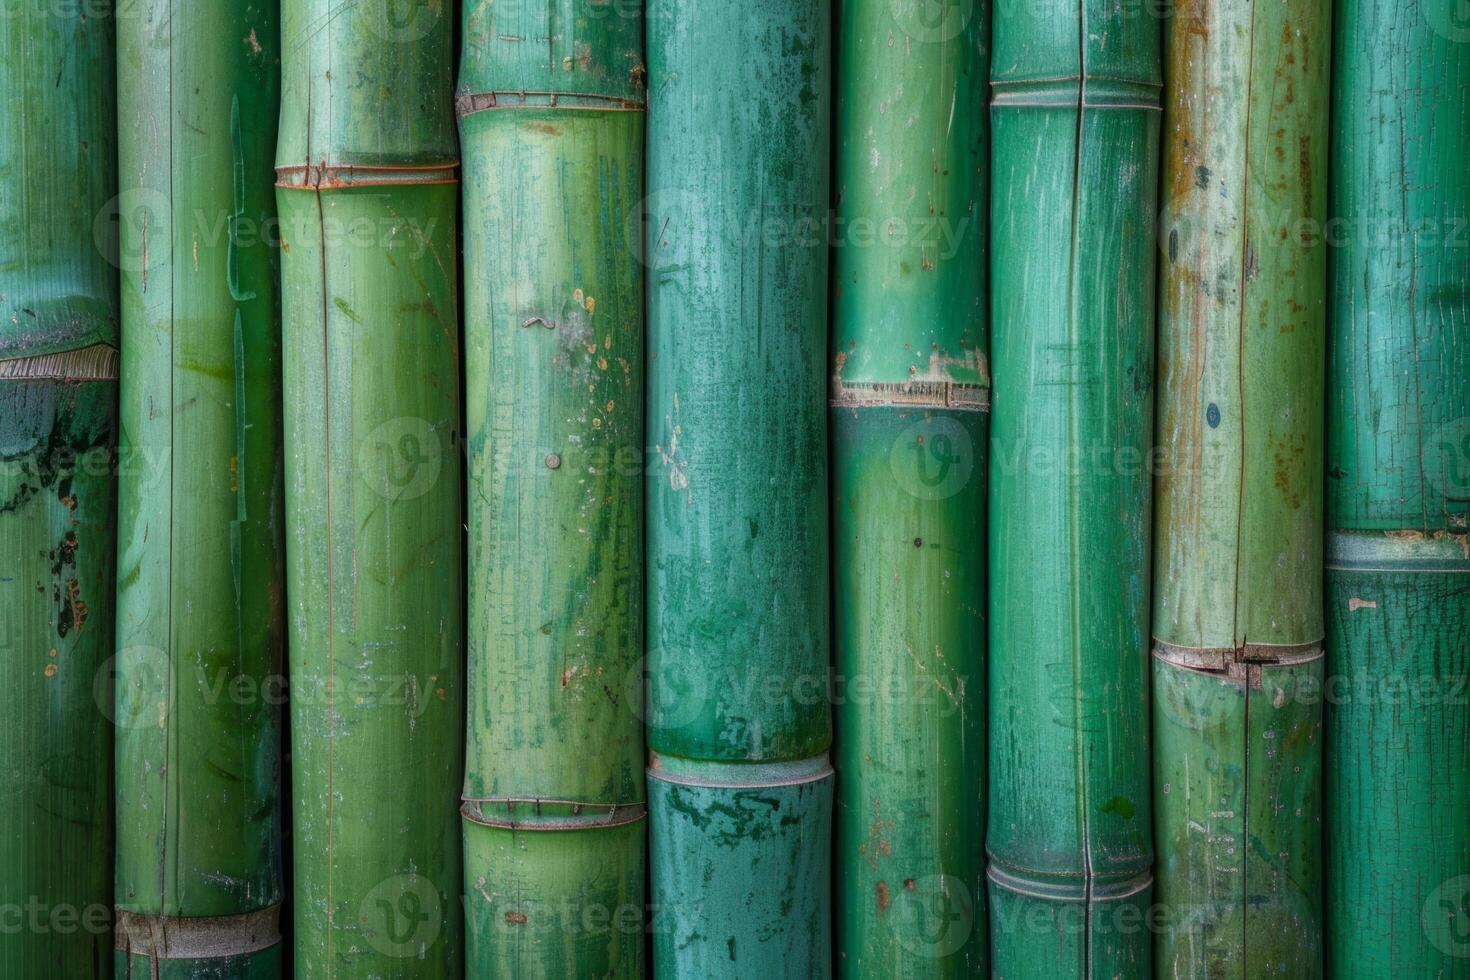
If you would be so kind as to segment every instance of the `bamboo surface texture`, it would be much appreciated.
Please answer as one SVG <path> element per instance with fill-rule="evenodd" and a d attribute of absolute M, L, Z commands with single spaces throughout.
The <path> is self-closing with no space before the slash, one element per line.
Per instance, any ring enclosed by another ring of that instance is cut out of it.
<path fill-rule="evenodd" d="M 984 736 L 984 474 L 989 386 L 985 331 L 988 8 L 954 6 L 940 22 L 884 0 L 861 0 L 843 5 L 838 14 L 832 420 L 833 454 L 836 770 L 836 963 L 838 975 L 857 978 L 968 977 L 987 974 L 983 844 Z"/>
<path fill-rule="evenodd" d="M 119 21 L 120 187 L 124 367 L 120 415 L 120 455 L 151 464 L 124 468 L 119 479 L 117 838 L 118 975 L 143 978 L 279 976 L 280 967 L 279 673 L 284 667 L 278 262 L 268 231 L 275 214 L 273 161 L 278 103 L 278 23 L 275 5 L 148 0 Z"/>
<path fill-rule="evenodd" d="M 830 721 L 826 690 L 829 656 L 828 506 L 825 372 L 828 254 L 824 220 L 829 201 L 830 3 L 747 0 L 716 4 L 656 0 L 648 5 L 649 446 L 647 531 L 650 850 L 654 974 L 663 977 L 826 977 L 830 970 Z"/>
<path fill-rule="evenodd" d="M 112 684 L 118 314 L 115 234 L 109 207 L 115 181 L 114 23 L 110 4 L 74 5 L 20 4 L 9 10 L 0 33 L 0 101 L 6 106 L 0 128 L 0 680 L 6 695 L 0 715 L 0 765 L 9 780 L 0 803 L 0 901 L 6 920 L 0 935 L 0 976 L 103 980 L 112 976 Z"/>
<path fill-rule="evenodd" d="M 1321 976 L 1321 851 L 1322 511 L 1326 179 L 1330 4 L 1324 0 L 1245 5 L 1214 0 L 1180 0 L 1167 33 L 1163 248 L 1165 257 L 1160 294 L 1159 476 L 1154 607 L 1155 791 L 1159 905 L 1164 909 L 1156 962 L 1158 977 Z"/>
<path fill-rule="evenodd" d="M 991 330 L 995 387 L 990 492 L 989 556 L 990 720 L 988 833 L 992 976 L 1014 980 L 1148 975 L 1151 937 L 1142 922 L 1152 891 L 1147 656 L 1150 583 L 1151 491 L 1147 462 L 1153 418 L 1155 247 L 1160 75 L 1158 22 L 1145 5 L 1053 0 L 1027 4 L 997 4 L 993 27 L 992 80 Z"/>
<path fill-rule="evenodd" d="M 282 9 L 282 109 L 277 160 L 277 201 L 281 219 L 286 526 L 291 666 L 295 966 L 297 975 L 314 978 L 455 978 L 462 972 L 461 848 L 458 815 L 463 737 L 460 362 L 457 305 L 457 164 L 452 101 L 452 7 L 442 0 L 344 5 L 328 0 L 287 0 Z"/>
<path fill-rule="evenodd" d="M 643 725 L 643 289 L 639 221 L 643 184 L 643 20 L 640 4 L 498 2 L 466 3 L 458 103 L 464 165 L 465 318 L 469 471 L 469 693 L 467 770 L 463 805 L 468 976 L 490 978 L 643 977 L 646 809 Z"/>
<path fill-rule="evenodd" d="M 1344 980 L 1397 976 L 1470 977 L 1470 939 L 1464 928 L 1470 897 L 1470 561 L 1466 535 L 1470 493 L 1470 178 L 1464 163 L 1470 123 L 1470 35 L 1447 0 L 1350 0 L 1337 4 L 1332 146 L 1333 252 L 1329 349 L 1327 608 L 1328 649 L 1326 818 L 1327 954 L 1330 976 Z"/>

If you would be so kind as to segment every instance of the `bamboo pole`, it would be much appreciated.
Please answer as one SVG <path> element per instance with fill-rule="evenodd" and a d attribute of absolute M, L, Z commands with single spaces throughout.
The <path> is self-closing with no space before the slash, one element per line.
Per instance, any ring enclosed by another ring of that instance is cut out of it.
<path fill-rule="evenodd" d="M 838 38 L 832 424 L 833 447 L 837 884 L 837 962 L 839 975 L 856 978 L 969 977 L 987 974 L 983 872 L 984 706 L 984 471 L 989 395 L 985 327 L 987 5 L 951 9 L 949 21 L 926 21 L 884 0 L 857 0 L 840 9 Z"/>
<path fill-rule="evenodd" d="M 1156 832 L 1159 857 L 1158 901 L 1166 911 L 1157 951 L 1158 977 L 1309 977 L 1321 975 L 1320 885 L 1322 612 L 1321 601 L 1325 245 L 1329 3 L 1322 0 L 1245 5 L 1221 0 L 1179 0 L 1167 35 L 1164 271 L 1160 292 L 1160 403 L 1158 437 L 1165 463 L 1158 483 L 1154 626 Z"/>
<path fill-rule="evenodd" d="M 123 282 L 122 320 L 126 367 L 120 410 L 122 456 L 158 464 L 124 469 L 119 484 L 117 842 L 118 975 L 153 978 L 279 976 L 279 713 L 273 683 L 283 666 L 278 260 L 269 236 L 274 215 L 273 166 L 278 100 L 278 22 L 275 4 L 244 6 L 220 0 L 143 0 L 118 25 Z"/>
<path fill-rule="evenodd" d="M 1443 0 L 1348 0 L 1337 5 L 1332 148 L 1333 253 L 1329 347 L 1327 608 L 1328 662 L 1326 813 L 1327 953 L 1331 977 L 1350 980 L 1391 976 L 1470 977 L 1470 947 L 1463 929 L 1470 877 L 1470 603 L 1467 521 L 1470 517 L 1470 324 L 1465 285 L 1470 279 L 1470 174 L 1463 162 L 1470 127 L 1470 37 Z"/>
<path fill-rule="evenodd" d="M 830 62 L 830 3 L 763 0 L 692 4 L 681 0 L 656 0 L 648 5 L 649 441 L 654 451 L 648 481 L 649 790 L 655 975 L 661 977 L 827 976 L 830 970 L 830 832 L 832 780 L 828 702 L 829 612 L 825 383 Z"/>
<path fill-rule="evenodd" d="M 117 324 L 116 238 L 108 207 L 115 183 L 114 26 L 110 2 L 86 6 L 20 4 L 0 30 L 0 99 L 7 108 L 0 126 L 0 680 L 6 695 L 0 714 L 0 765 L 10 781 L 0 799 L 0 905 L 7 913 L 0 939 L 0 976 L 104 979 L 112 976 L 111 658 L 113 650 Z"/>
<path fill-rule="evenodd" d="M 441 0 L 343 5 L 332 0 L 289 0 L 282 9 L 283 73 L 277 201 L 282 223 L 283 343 L 293 798 L 295 957 L 297 974 L 314 978 L 454 978 L 462 971 L 458 802 L 462 753 L 462 579 L 456 151 L 452 105 L 451 6 Z"/>
<path fill-rule="evenodd" d="M 646 816 L 641 674 L 642 626 L 643 275 L 636 243 L 643 184 L 643 22 L 641 4 L 498 2 L 466 3 L 458 105 L 463 146 L 469 473 L 470 600 L 468 757 L 463 807 L 468 976 L 488 978 L 643 977 Z"/>
<path fill-rule="evenodd" d="M 997 5 L 993 31 L 992 357 L 995 383 L 990 494 L 990 759 L 988 840 L 993 974 L 1007 979 L 1138 976 L 1149 972 L 1151 938 L 1142 923 L 1152 888 L 1150 814 L 1147 647 L 1151 492 L 1145 456 L 1151 444 L 1155 267 L 1154 224 L 1159 131 L 1158 25 L 1147 5 L 1061 2 Z"/>

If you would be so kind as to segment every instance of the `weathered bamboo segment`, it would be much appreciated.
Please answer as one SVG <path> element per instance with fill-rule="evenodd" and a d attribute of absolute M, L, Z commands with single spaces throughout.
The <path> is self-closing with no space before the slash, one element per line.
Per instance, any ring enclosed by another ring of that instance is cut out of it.
<path fill-rule="evenodd" d="M 1354 980 L 1387 976 L 1470 977 L 1470 945 L 1463 930 L 1470 877 L 1470 561 L 1466 538 L 1470 501 L 1470 174 L 1463 163 L 1470 126 L 1470 39 L 1445 0 L 1347 0 L 1336 7 L 1332 158 L 1333 244 L 1329 346 L 1327 608 L 1328 651 L 1326 816 L 1327 958 L 1331 977 Z"/>
<path fill-rule="evenodd" d="M 0 929 L 0 976 L 102 979 L 112 977 L 112 687 L 109 666 L 114 637 L 115 471 L 118 330 L 115 226 L 108 207 L 115 183 L 114 23 L 109 3 L 86 6 L 22 4 L 9 11 L 0 32 L 0 100 L 7 107 L 0 125 L 0 680 L 6 695 L 0 714 L 0 765 L 9 781 L 0 801 L 0 904 L 6 911 L 5 929 Z"/>
<path fill-rule="evenodd" d="M 830 970 L 830 720 L 826 689 L 829 650 L 826 397 L 827 238 L 831 9 L 828 1 L 746 0 L 716 4 L 656 0 L 648 5 L 649 105 L 648 162 L 649 334 L 648 631 L 651 856 L 655 976 L 666 977 L 827 976 Z"/>
<path fill-rule="evenodd" d="M 461 454 L 457 302 L 457 168 L 452 100 L 451 5 L 440 0 L 343 5 L 333 0 L 287 0 L 282 10 L 283 78 L 277 193 L 281 221 L 287 549 L 290 628 L 295 944 L 296 973 L 315 978 L 452 978 L 462 971 L 461 851 L 458 815 L 463 737 L 462 692 Z"/>
<path fill-rule="evenodd" d="M 463 147 L 470 562 L 468 759 L 463 805 L 468 973 L 469 977 L 643 977 L 646 809 L 641 671 L 643 616 L 643 271 L 637 247 L 643 183 L 643 19 L 640 5 L 576 0 L 563 4 L 480 1 L 465 4 L 458 104 Z"/>
<path fill-rule="evenodd" d="M 837 768 L 836 964 L 839 975 L 856 978 L 969 977 L 987 974 L 983 841 L 984 752 L 984 465 L 990 376 L 985 354 L 985 205 L 988 8 L 984 3 L 964 11 L 942 32 L 885 0 L 859 0 L 841 8 L 837 64 L 836 199 L 832 400 Z"/>
<path fill-rule="evenodd" d="M 1163 909 L 1156 962 L 1159 977 L 1310 977 L 1321 975 L 1320 889 L 1322 610 L 1322 500 L 1326 174 L 1330 3 L 1326 0 L 1249 4 L 1218 0 L 1179 0 L 1166 37 L 1164 268 L 1160 291 L 1160 371 L 1154 632 L 1156 845 L 1159 857 L 1157 900 Z"/>
<path fill-rule="evenodd" d="M 1158 24 L 1146 5 L 1062 1 L 997 6 L 993 29 L 991 328 L 995 390 L 990 487 L 990 757 L 988 834 L 992 973 L 1010 979 L 1146 975 L 1152 940 L 1141 922 L 1152 891 L 1147 652 L 1150 581 L 1151 489 L 1147 465 L 1153 421 L 1155 238 L 1160 76 Z"/>
<path fill-rule="evenodd" d="M 278 262 L 269 232 L 275 215 L 273 159 L 278 105 L 278 22 L 275 4 L 248 7 L 225 0 L 145 0 L 118 23 L 123 344 L 126 354 L 120 413 L 121 457 L 151 464 L 125 467 L 119 477 L 117 832 L 117 974 L 142 978 L 279 976 L 279 705 L 283 636 Z"/>

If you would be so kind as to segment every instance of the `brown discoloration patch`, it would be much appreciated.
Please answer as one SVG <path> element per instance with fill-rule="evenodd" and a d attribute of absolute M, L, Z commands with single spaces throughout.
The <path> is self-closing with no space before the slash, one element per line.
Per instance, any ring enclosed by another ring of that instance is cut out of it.
<path fill-rule="evenodd" d="M 505 912 L 504 920 L 513 924 L 522 925 L 528 923 L 528 918 L 525 914 L 513 911 Z"/>
<path fill-rule="evenodd" d="M 527 130 L 544 135 L 555 137 L 560 136 L 562 132 L 560 128 L 551 124 L 542 122 L 528 122 L 523 124 Z"/>
<path fill-rule="evenodd" d="M 1291 510 L 1299 510 L 1309 482 L 1305 471 L 1306 449 L 1306 437 L 1296 433 L 1289 433 L 1279 436 L 1273 433 L 1267 439 L 1272 452 L 1273 468 L 1273 483 Z"/>
<path fill-rule="evenodd" d="M 880 912 L 886 912 L 891 903 L 891 898 L 889 889 L 886 882 L 879 881 L 876 886 L 877 907 Z"/>

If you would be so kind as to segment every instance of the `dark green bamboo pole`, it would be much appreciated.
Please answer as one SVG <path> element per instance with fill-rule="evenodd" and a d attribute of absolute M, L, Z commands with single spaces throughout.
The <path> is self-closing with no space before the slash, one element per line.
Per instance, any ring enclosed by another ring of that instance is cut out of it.
<path fill-rule="evenodd" d="M 462 574 L 456 148 L 452 102 L 451 5 L 440 0 L 344 5 L 333 0 L 287 0 L 282 11 L 283 72 L 277 199 L 281 220 L 287 550 L 290 631 L 295 947 L 296 973 L 310 978 L 456 978 L 462 971 L 461 851 L 458 806 L 462 768 Z"/>
<path fill-rule="evenodd" d="M 1348 0 L 1337 5 L 1333 112 L 1332 255 L 1329 350 L 1327 610 L 1328 660 L 1326 815 L 1327 948 L 1330 976 L 1346 980 L 1395 976 L 1466 978 L 1470 972 L 1470 755 L 1470 557 L 1466 537 L 1470 506 L 1470 171 L 1464 166 L 1470 117 L 1470 34 L 1449 0 Z"/>
<path fill-rule="evenodd" d="M 834 380 L 832 393 L 837 770 L 837 963 L 839 975 L 856 978 L 971 977 L 987 973 L 983 843 L 984 737 L 984 507 L 989 371 L 985 353 L 985 207 L 988 5 L 949 8 L 949 21 L 930 22 L 884 0 L 856 0 L 839 10 L 833 301 Z"/>
<path fill-rule="evenodd" d="M 272 243 L 279 28 L 275 3 L 241 5 L 224 0 L 143 0 L 118 21 L 119 62 L 122 312 L 125 365 L 120 415 L 121 456 L 157 465 L 124 468 L 119 481 L 117 847 L 118 975 L 145 978 L 248 978 L 280 976 L 279 688 L 283 634 L 278 264 Z"/>
<path fill-rule="evenodd" d="M 85 5 L 16 4 L 0 26 L 0 101 L 7 107 L 0 123 L 0 680 L 6 695 L 0 713 L 0 766 L 9 778 L 0 802 L 0 976 L 103 980 L 112 976 L 111 658 L 114 637 L 115 475 L 118 328 L 115 226 L 108 206 L 115 182 L 114 26 L 110 2 Z"/>
<path fill-rule="evenodd" d="M 830 971 L 830 722 L 826 691 L 829 651 L 826 396 L 827 241 L 831 10 L 828 1 L 746 0 L 715 4 L 657 0 L 648 5 L 649 103 L 648 169 L 649 329 L 648 636 L 651 853 L 655 977 L 825 977 Z"/>
<path fill-rule="evenodd" d="M 1321 975 L 1320 889 L 1322 610 L 1321 605 L 1325 246 L 1329 1 L 1242 4 L 1223 0 L 1178 0 L 1167 34 L 1163 249 L 1166 254 L 1160 294 L 1159 477 L 1154 608 L 1155 784 L 1160 922 L 1157 977 L 1312 977 Z"/>
<path fill-rule="evenodd" d="M 1146 456 L 1151 442 L 1154 363 L 1155 222 L 1160 78 L 1158 25 L 1147 5 L 1062 1 L 997 5 L 993 31 L 992 349 L 995 391 L 990 489 L 990 797 L 988 837 L 993 974 L 1011 980 L 1147 975 L 1152 939 L 1142 924 L 1152 885 L 1150 814 L 1147 647 L 1150 584 L 1151 492 Z"/>
<path fill-rule="evenodd" d="M 642 624 L 643 275 L 636 244 L 643 185 L 643 23 L 641 2 L 614 6 L 586 0 L 558 4 L 478 1 L 465 4 L 458 107 L 463 144 L 469 475 L 470 596 L 468 758 L 463 808 L 468 975 L 482 978 L 643 977 L 646 808 L 641 674 Z"/>

